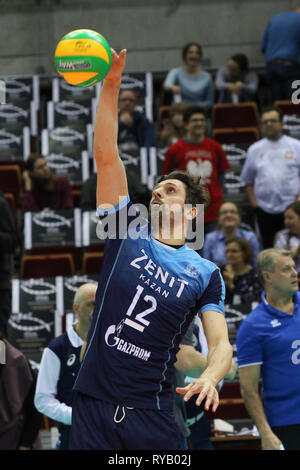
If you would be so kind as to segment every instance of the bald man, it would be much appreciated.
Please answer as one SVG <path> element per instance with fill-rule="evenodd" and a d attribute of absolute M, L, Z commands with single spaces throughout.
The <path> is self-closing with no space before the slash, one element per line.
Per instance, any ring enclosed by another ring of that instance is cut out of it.
<path fill-rule="evenodd" d="M 81 347 L 86 339 L 90 324 L 91 316 L 94 308 L 97 285 L 92 283 L 87 283 L 80 286 L 75 293 L 73 304 L 73 310 L 76 316 L 77 320 L 68 331 L 52 340 L 43 352 L 37 382 L 34 401 L 37 410 L 47 416 L 59 423 L 60 438 L 57 447 L 60 451 L 69 449 L 69 436 L 71 425 L 73 391 L 73 387 L 80 365 L 79 359 Z"/>

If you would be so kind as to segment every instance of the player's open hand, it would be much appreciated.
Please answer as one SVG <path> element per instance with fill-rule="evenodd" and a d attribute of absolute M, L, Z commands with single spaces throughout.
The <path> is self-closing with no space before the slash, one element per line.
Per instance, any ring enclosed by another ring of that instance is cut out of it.
<path fill-rule="evenodd" d="M 118 55 L 114 49 L 111 49 L 112 57 L 112 63 L 109 71 L 107 75 L 106 76 L 105 80 L 120 80 L 122 75 L 123 70 L 125 66 L 126 58 L 126 53 L 127 53 L 126 49 L 121 50 L 121 51 Z"/>
<path fill-rule="evenodd" d="M 212 405 L 212 411 L 215 412 L 219 404 L 219 396 L 217 391 L 211 380 L 208 378 L 203 378 L 199 378 L 185 387 L 177 387 L 176 392 L 184 395 L 184 401 L 188 401 L 194 394 L 199 394 L 196 401 L 196 405 L 199 406 L 206 397 L 205 405 L 204 407 L 207 412 Z"/>

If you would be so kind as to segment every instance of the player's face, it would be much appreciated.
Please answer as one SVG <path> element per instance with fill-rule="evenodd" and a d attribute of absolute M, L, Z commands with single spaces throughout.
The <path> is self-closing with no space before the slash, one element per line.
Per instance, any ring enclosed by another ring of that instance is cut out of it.
<path fill-rule="evenodd" d="M 220 208 L 218 221 L 221 228 L 232 227 L 236 227 L 238 226 L 240 222 L 240 218 L 237 207 L 236 208 L 235 204 L 229 203 L 224 203 Z"/>
<path fill-rule="evenodd" d="M 167 205 L 178 204 L 182 207 L 184 206 L 186 195 L 186 188 L 184 183 L 179 180 L 175 179 L 170 179 L 161 182 L 154 187 L 152 191 L 152 195 L 150 203 L 152 205 L 157 205 L 161 206 L 165 204 Z"/>
<path fill-rule="evenodd" d="M 300 216 L 292 209 L 287 209 L 284 214 L 284 221 L 285 225 L 290 231 L 290 232 L 299 237 L 300 235 Z"/>
<path fill-rule="evenodd" d="M 181 225 L 183 229 L 184 217 L 184 209 L 186 197 L 186 187 L 184 183 L 176 179 L 171 179 L 160 182 L 153 189 L 150 204 L 151 220 L 154 222 L 153 214 L 157 213 L 156 210 L 163 218 L 158 219 L 161 226 L 163 220 L 166 225 L 169 219 L 170 222 L 170 226 L 174 227 L 174 221 L 177 226 Z"/>
<path fill-rule="evenodd" d="M 269 111 L 264 113 L 261 117 L 261 129 L 263 136 L 271 140 L 277 140 L 282 135 L 283 129 L 283 124 L 280 120 L 280 117 L 277 111 L 273 110 L 275 111 Z"/>
<path fill-rule="evenodd" d="M 271 287 L 277 292 L 284 294 L 292 294 L 298 290 L 298 274 L 295 268 L 295 264 L 292 257 L 288 256 L 278 255 L 276 258 L 276 262 L 274 271 L 270 273 Z"/>

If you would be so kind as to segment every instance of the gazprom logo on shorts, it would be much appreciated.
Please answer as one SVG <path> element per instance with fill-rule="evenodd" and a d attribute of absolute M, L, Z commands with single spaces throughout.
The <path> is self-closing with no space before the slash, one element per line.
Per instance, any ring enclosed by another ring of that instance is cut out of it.
<path fill-rule="evenodd" d="M 116 325 L 112 325 L 108 327 L 105 336 L 105 340 L 106 344 L 110 347 L 116 347 L 116 349 L 134 357 L 136 357 L 145 361 L 149 359 L 151 352 L 148 351 L 122 339 L 117 336 L 120 332 Z"/>
<path fill-rule="evenodd" d="M 6 104 L 6 85 L 4 81 L 2 80 L 0 80 L 0 104 Z"/>
<path fill-rule="evenodd" d="M 97 226 L 96 232 L 99 239 L 104 240 L 107 238 L 112 239 L 149 239 L 148 220 L 151 225 L 151 234 L 156 238 L 162 239 L 185 240 L 187 245 L 194 250 L 201 250 L 204 240 L 204 204 L 193 205 L 188 203 L 183 205 L 177 204 L 168 205 L 163 203 L 155 203 L 150 205 L 150 209 L 142 204 L 135 204 L 128 207 L 125 199 L 120 197 L 117 211 L 115 206 L 106 207 L 105 209 L 98 208 L 97 212 L 101 217 L 101 222 Z M 154 235 L 159 233 L 159 237 Z M 130 217 L 130 223 L 127 222 Z"/>

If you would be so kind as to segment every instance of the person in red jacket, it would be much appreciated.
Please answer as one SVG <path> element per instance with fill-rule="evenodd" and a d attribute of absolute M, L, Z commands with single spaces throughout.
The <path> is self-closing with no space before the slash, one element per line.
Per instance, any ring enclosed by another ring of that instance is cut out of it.
<path fill-rule="evenodd" d="M 206 122 L 205 111 L 202 107 L 196 106 L 187 108 L 184 114 L 184 120 L 186 127 L 186 134 L 184 138 L 180 139 L 175 143 L 169 147 L 166 153 L 162 173 L 167 174 L 174 170 L 179 170 L 188 171 L 191 175 L 200 176 L 202 184 L 206 186 L 209 192 L 210 198 L 210 202 L 208 206 L 205 210 L 205 221 L 204 230 L 205 234 L 217 228 L 218 210 L 223 201 L 223 193 L 222 188 L 224 181 L 224 174 L 230 167 L 225 153 L 221 145 L 217 142 L 205 136 L 206 130 Z"/>
<path fill-rule="evenodd" d="M 73 201 L 70 183 L 67 178 L 63 176 L 53 175 L 49 167 L 45 158 L 41 155 L 37 153 L 33 153 L 28 158 L 25 164 L 25 170 L 23 173 L 23 196 L 21 202 L 22 212 L 37 212 L 47 208 L 54 210 L 67 209 L 73 208 Z"/>

